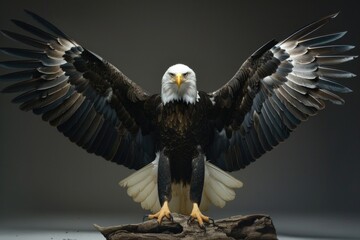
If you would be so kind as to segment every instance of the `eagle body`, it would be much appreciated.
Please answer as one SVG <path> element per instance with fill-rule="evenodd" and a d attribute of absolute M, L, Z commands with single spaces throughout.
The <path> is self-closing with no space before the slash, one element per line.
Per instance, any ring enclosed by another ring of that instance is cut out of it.
<path fill-rule="evenodd" d="M 190 104 L 180 100 L 173 101 L 163 106 L 161 111 L 159 124 L 160 132 L 161 149 L 165 149 L 165 154 L 170 158 L 171 175 L 172 181 L 177 183 L 181 182 L 187 185 L 191 180 L 191 161 L 198 156 L 199 152 L 198 148 L 205 149 L 208 145 L 212 134 L 210 121 L 211 107 L 212 105 L 206 93 L 200 92 L 200 96 L 199 101 L 194 104 Z"/>
<path fill-rule="evenodd" d="M 148 216 L 161 222 L 164 217 L 171 218 L 170 210 L 188 214 L 202 226 L 204 221 L 209 223 L 209 218 L 200 213 L 211 205 L 222 207 L 236 197 L 234 189 L 242 187 L 242 183 L 227 173 L 244 168 L 288 138 L 297 126 L 325 108 L 325 103 L 343 104 L 344 100 L 335 93 L 350 93 L 350 89 L 338 83 L 336 79 L 353 78 L 354 74 L 333 68 L 338 64 L 354 60 L 357 56 L 343 54 L 354 47 L 349 45 L 337 45 L 332 43 L 344 36 L 346 32 L 342 32 L 310 37 L 312 33 L 335 18 L 337 14 L 330 15 L 301 28 L 281 41 L 271 40 L 253 53 L 240 67 L 233 77 L 216 91 L 207 93 L 198 90 L 195 72 L 185 64 L 175 64 L 166 70 L 161 80 L 161 93 L 151 95 L 115 67 L 99 56 L 80 45 L 51 23 L 30 11 L 26 11 L 40 26 L 35 26 L 19 20 L 12 20 L 14 24 L 25 31 L 27 35 L 5 30 L 0 32 L 7 37 L 31 47 L 33 49 L 11 48 L 0 48 L 1 53 L 19 58 L 15 60 L 0 62 L 0 67 L 15 70 L 0 76 L 0 82 L 12 82 L 1 91 L 4 93 L 19 93 L 12 102 L 20 104 L 20 109 L 39 115 L 80 147 L 105 159 L 137 171 L 121 181 L 120 185 L 127 188 L 127 193 L 144 208 L 156 214 Z"/>

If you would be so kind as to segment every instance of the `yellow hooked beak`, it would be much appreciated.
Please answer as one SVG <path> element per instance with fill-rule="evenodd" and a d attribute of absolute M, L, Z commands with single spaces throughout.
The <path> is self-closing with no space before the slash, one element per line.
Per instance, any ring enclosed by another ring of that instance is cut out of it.
<path fill-rule="evenodd" d="M 176 83 L 178 87 L 178 90 L 183 82 L 183 75 L 179 73 L 178 72 L 175 76 Z"/>

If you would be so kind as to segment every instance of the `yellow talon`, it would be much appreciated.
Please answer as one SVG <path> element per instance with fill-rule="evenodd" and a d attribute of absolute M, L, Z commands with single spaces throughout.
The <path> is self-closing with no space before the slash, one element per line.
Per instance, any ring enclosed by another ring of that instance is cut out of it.
<path fill-rule="evenodd" d="M 148 215 L 148 219 L 154 219 L 156 218 L 158 223 L 160 224 L 162 223 L 162 219 L 165 217 L 170 220 L 172 221 L 173 218 L 169 209 L 168 205 L 168 201 L 165 201 L 159 212 L 156 212 L 158 213 Z"/>
<path fill-rule="evenodd" d="M 194 203 L 193 206 L 192 213 L 191 211 L 190 217 L 188 223 L 189 223 L 196 219 L 197 220 L 200 227 L 203 228 L 204 228 L 204 222 L 209 223 L 210 223 L 210 219 L 209 217 L 202 214 L 197 203 Z"/>

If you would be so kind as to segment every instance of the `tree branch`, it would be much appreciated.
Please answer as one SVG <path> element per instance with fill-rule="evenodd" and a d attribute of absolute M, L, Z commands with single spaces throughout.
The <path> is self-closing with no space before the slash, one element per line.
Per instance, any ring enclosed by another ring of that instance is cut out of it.
<path fill-rule="evenodd" d="M 181 239 L 190 240 L 194 239 L 198 240 L 202 239 L 217 240 L 242 239 L 251 240 L 276 240 L 277 237 L 275 228 L 270 217 L 266 215 L 233 216 L 225 219 L 216 220 L 214 225 L 210 224 L 206 226 L 206 232 L 198 226 L 197 222 L 194 222 L 189 225 L 187 224 L 188 216 L 173 213 L 174 222 L 164 220 L 162 224 L 158 225 L 157 221 L 153 220 L 142 222 L 144 223 L 106 227 L 101 227 L 95 224 L 94 227 L 103 234 L 107 240 L 128 240 L 143 239 L 172 240 Z"/>

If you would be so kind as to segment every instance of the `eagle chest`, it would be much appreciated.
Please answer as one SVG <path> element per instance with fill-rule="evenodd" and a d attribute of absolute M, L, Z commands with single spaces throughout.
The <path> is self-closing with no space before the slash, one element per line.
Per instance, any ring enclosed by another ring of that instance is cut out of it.
<path fill-rule="evenodd" d="M 199 113 L 195 110 L 195 106 L 191 104 L 177 103 L 172 104 L 167 104 L 170 106 L 165 106 L 163 110 L 161 121 L 162 121 L 161 125 L 163 126 L 163 131 L 175 134 L 179 136 L 185 137 L 191 131 L 195 124 L 199 119 Z"/>

